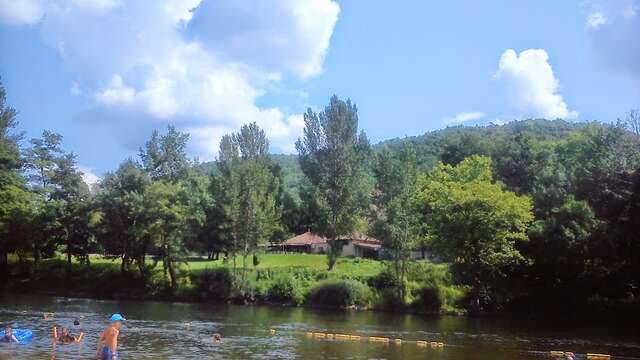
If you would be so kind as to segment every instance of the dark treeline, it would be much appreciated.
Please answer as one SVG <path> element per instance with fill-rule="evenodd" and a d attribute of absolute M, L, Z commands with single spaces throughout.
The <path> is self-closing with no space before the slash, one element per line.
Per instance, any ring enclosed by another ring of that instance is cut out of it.
<path fill-rule="evenodd" d="M 89 265 L 93 253 L 120 259 L 120 272 L 141 278 L 145 284 L 160 263 L 167 293 L 181 286 L 180 263 L 192 255 L 205 255 L 211 259 L 226 254 L 232 263 L 233 283 L 238 292 L 247 291 L 247 271 L 250 263 L 257 264 L 261 246 L 278 243 L 290 236 L 310 229 L 329 239 L 328 269 L 334 268 L 341 244 L 336 237 L 358 230 L 383 240 L 391 278 L 386 284 L 400 305 L 413 295 L 407 292 L 406 279 L 411 250 L 423 249 L 450 265 L 456 282 L 467 289 L 463 306 L 474 311 L 495 311 L 505 307 L 549 305 L 555 309 L 569 309 L 591 304 L 636 304 L 640 293 L 640 115 L 632 110 L 614 125 L 541 120 L 516 121 L 503 126 L 449 128 L 424 135 L 370 145 L 365 133 L 359 130 L 356 105 L 333 96 L 324 111 L 305 113 L 305 131 L 297 143 L 298 156 L 270 155 L 268 137 L 254 122 L 222 138 L 216 163 L 202 163 L 189 159 L 185 151 L 189 136 L 170 125 L 164 133 L 154 132 L 135 158 L 127 159 L 90 189 L 83 181 L 74 154 L 64 150 L 62 135 L 49 131 L 27 142 L 17 128 L 16 111 L 5 103 L 5 89 L 0 87 L 0 267 L 9 266 L 11 254 L 19 264 L 31 262 L 36 269 L 41 260 L 63 254 L 71 272 L 73 259 Z"/>

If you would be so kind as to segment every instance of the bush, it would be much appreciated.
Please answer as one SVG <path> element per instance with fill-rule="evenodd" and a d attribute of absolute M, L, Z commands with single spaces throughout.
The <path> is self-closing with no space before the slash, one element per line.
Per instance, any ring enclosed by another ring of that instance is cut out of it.
<path fill-rule="evenodd" d="M 194 291 L 197 299 L 210 301 L 222 301 L 228 299 L 231 293 L 232 280 L 232 276 L 228 268 L 217 268 L 215 269 L 208 269 L 202 272 L 201 274 L 192 276 L 192 282 L 194 285 Z"/>
<path fill-rule="evenodd" d="M 417 294 L 414 295 L 416 299 L 413 304 L 414 308 L 419 312 L 432 314 L 439 313 L 443 305 L 442 296 L 439 286 L 426 286 L 418 289 Z"/>
<path fill-rule="evenodd" d="M 300 282 L 293 276 L 287 275 L 277 277 L 268 291 L 267 296 L 270 301 L 286 303 L 290 303 L 298 305 L 303 302 L 304 296 Z"/>
<path fill-rule="evenodd" d="M 313 306 L 317 306 L 335 308 L 344 308 L 353 305 L 364 306 L 368 306 L 372 303 L 373 294 L 371 290 L 366 284 L 353 280 L 328 280 L 320 283 L 313 288 L 307 298 L 306 303 Z"/>
<path fill-rule="evenodd" d="M 367 284 L 372 288 L 380 290 L 392 288 L 396 288 L 398 286 L 398 282 L 393 272 L 390 268 L 386 268 L 375 276 L 372 277 L 367 280 Z"/>

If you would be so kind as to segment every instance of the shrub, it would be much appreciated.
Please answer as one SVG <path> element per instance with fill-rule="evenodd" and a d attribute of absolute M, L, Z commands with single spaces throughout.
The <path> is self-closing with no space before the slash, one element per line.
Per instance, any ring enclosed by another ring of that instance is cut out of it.
<path fill-rule="evenodd" d="M 302 303 L 304 297 L 301 284 L 293 275 L 282 275 L 277 278 L 269 289 L 267 296 L 270 301 L 298 304 Z"/>
<path fill-rule="evenodd" d="M 414 294 L 415 298 L 413 305 L 418 312 L 434 314 L 435 313 L 439 313 L 442 307 L 443 303 L 442 299 L 442 295 L 439 287 L 431 285 L 432 286 L 425 286 L 417 290 L 417 294 Z"/>
<path fill-rule="evenodd" d="M 219 301 L 228 299 L 231 292 L 232 280 L 232 276 L 228 268 L 217 268 L 215 269 L 208 269 L 197 275 L 192 275 L 192 282 L 194 285 L 194 292 L 197 299 L 210 301 Z"/>
<path fill-rule="evenodd" d="M 328 307 L 333 308 L 343 308 L 352 305 L 367 306 L 371 304 L 373 296 L 371 289 L 365 284 L 354 280 L 327 280 L 320 283 L 313 288 L 307 298 L 307 304 L 314 306 Z"/>
<path fill-rule="evenodd" d="M 367 284 L 372 288 L 380 290 L 389 288 L 393 288 L 397 287 L 398 283 L 393 272 L 390 268 L 386 268 L 375 276 L 372 277 L 367 280 Z"/>

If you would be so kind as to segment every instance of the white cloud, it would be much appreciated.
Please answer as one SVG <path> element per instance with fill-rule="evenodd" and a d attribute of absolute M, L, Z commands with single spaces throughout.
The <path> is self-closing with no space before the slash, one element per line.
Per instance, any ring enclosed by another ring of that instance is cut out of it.
<path fill-rule="evenodd" d="M 606 20 L 601 12 L 595 12 L 590 14 L 587 18 L 587 22 L 589 26 L 593 28 L 597 28 L 602 25 L 606 23 Z"/>
<path fill-rule="evenodd" d="M 461 124 L 470 121 L 479 119 L 483 117 L 485 113 L 478 111 L 474 111 L 470 112 L 463 112 L 459 113 L 453 117 L 444 118 L 443 123 L 444 125 L 448 125 Z"/>
<path fill-rule="evenodd" d="M 277 107 L 257 106 L 257 100 L 285 78 L 293 76 L 304 80 L 321 72 L 323 63 L 340 9 L 334 0 L 277 0 L 266 2 L 259 0 L 135 0 L 45 0 L 39 3 L 41 12 L 31 17 L 38 19 L 14 23 L 31 24 L 38 22 L 45 43 L 57 50 L 78 82 L 76 89 L 93 102 L 93 108 L 102 112 L 101 121 L 107 122 L 109 115 L 121 117 L 128 111 L 132 120 L 174 123 L 180 128 L 194 131 L 192 137 L 197 145 L 191 151 L 204 158 L 211 158 L 218 147 L 209 145 L 219 138 L 219 132 L 236 130 L 242 124 L 254 121 L 264 127 L 276 150 L 289 151 L 301 129 L 293 114 L 286 114 Z M 127 121 L 124 126 L 136 127 L 135 121 Z M 114 126 L 121 126 L 123 122 L 112 119 Z"/>
<path fill-rule="evenodd" d="M 0 0 L 0 23 L 3 23 L 12 25 L 35 24 L 40 21 L 44 13 L 44 5 L 43 0 Z"/>
<path fill-rule="evenodd" d="M 74 96 L 78 96 L 82 94 L 82 91 L 78 83 L 76 82 L 74 82 L 71 87 L 70 90 L 70 94 Z"/>
<path fill-rule="evenodd" d="M 545 49 L 529 49 L 517 54 L 513 49 L 508 49 L 501 56 L 498 69 L 494 75 L 495 79 L 504 84 L 506 90 L 511 112 L 510 117 L 520 118 L 531 117 L 540 117 L 552 119 L 559 118 L 574 118 L 578 116 L 578 112 L 569 110 L 562 96 L 558 93 L 559 81 L 555 76 L 552 68 L 548 61 L 549 57 Z"/>
<path fill-rule="evenodd" d="M 101 179 L 100 177 L 95 174 L 91 168 L 82 166 L 77 167 L 81 173 L 82 171 L 82 178 L 83 180 L 89 187 L 90 188 L 98 183 Z"/>
<path fill-rule="evenodd" d="M 232 61 L 237 61 L 257 67 L 268 72 L 292 72 L 304 79 L 322 72 L 322 64 L 328 49 L 334 26 L 338 18 L 340 8 L 336 2 L 328 0 L 274 0 L 267 2 L 260 0 L 219 0 L 217 1 L 203 1 L 195 12 L 188 29 L 191 37 L 202 42 L 205 47 L 219 53 L 222 48 L 225 59 Z"/>
<path fill-rule="evenodd" d="M 114 75 L 110 85 L 102 91 L 96 93 L 95 96 L 97 103 L 107 105 L 128 105 L 132 104 L 136 95 L 136 90 L 123 84 L 123 78 L 119 75 Z"/>

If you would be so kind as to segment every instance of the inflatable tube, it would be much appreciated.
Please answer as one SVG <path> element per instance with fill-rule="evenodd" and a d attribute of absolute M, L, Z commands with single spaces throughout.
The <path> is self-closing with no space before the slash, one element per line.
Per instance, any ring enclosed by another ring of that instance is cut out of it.
<path fill-rule="evenodd" d="M 33 331 L 26 329 L 12 329 L 12 332 L 14 336 L 15 336 L 19 343 L 24 343 L 28 342 L 32 339 L 33 335 Z M 4 339 L 5 333 L 3 329 L 1 332 L 0 330 L 0 339 Z"/>

